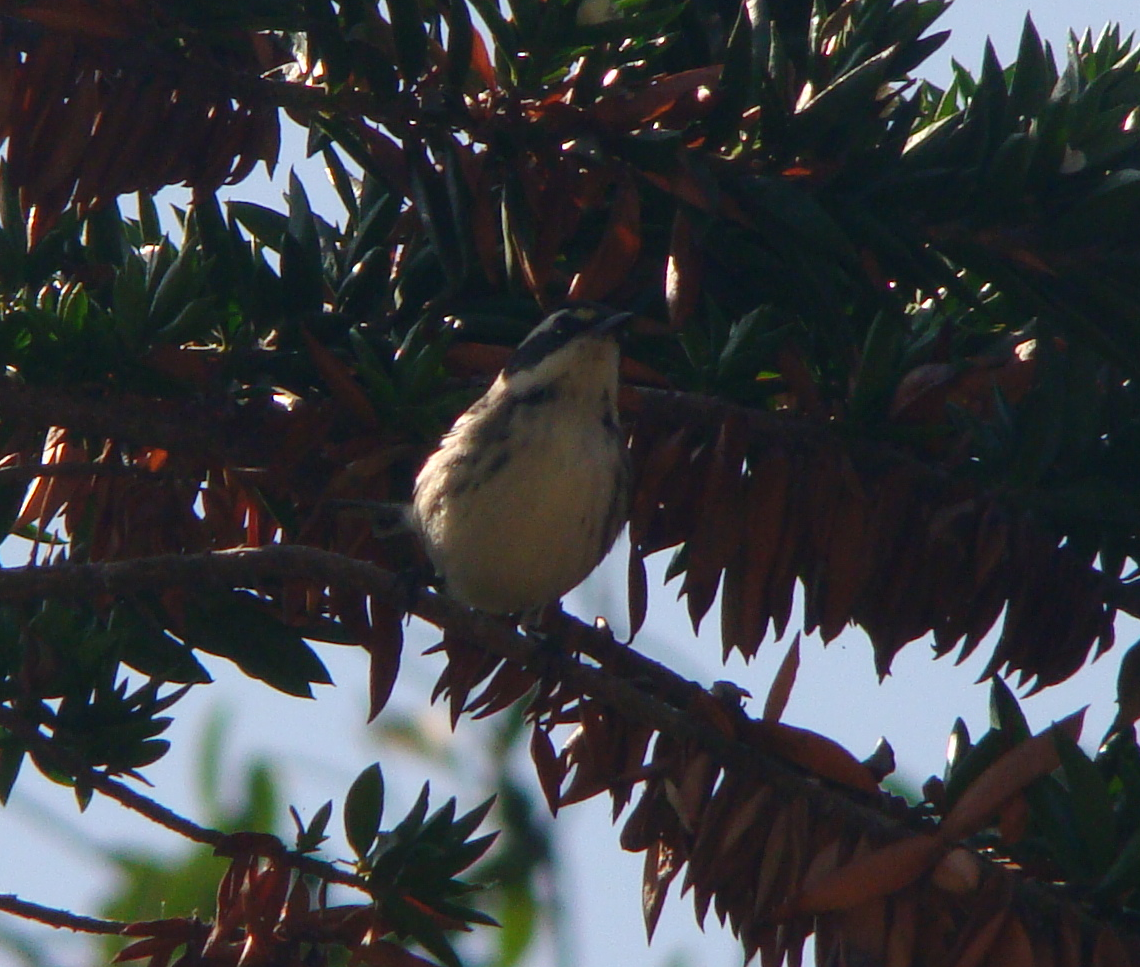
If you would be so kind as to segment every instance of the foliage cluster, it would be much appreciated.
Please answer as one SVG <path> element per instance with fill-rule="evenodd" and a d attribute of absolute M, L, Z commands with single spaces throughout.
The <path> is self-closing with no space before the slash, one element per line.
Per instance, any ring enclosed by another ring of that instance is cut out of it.
<path fill-rule="evenodd" d="M 806 628 L 830 639 L 853 620 L 870 634 L 880 674 L 905 643 L 933 632 L 937 653 L 968 655 L 1003 614 L 1002 633 L 987 669 L 1044 688 L 1112 646 L 1117 608 L 1140 614 L 1137 489 L 1140 344 L 1140 51 L 1115 28 L 1073 41 L 1062 65 L 1027 20 L 1017 61 L 1004 69 L 989 48 L 977 79 L 959 66 L 947 91 L 912 76 L 946 38 L 930 31 L 946 0 L 620 0 L 470 0 L 240 0 L 231 4 L 61 0 L 21 5 L 0 15 L 0 131 L 8 142 L 0 196 L 0 507 L 6 531 L 35 541 L 34 569 L 0 571 L 0 799 L 7 799 L 24 760 L 75 789 L 82 805 L 97 791 L 163 816 L 122 782 L 165 753 L 166 712 L 208 677 L 193 652 L 221 655 L 266 684 L 297 697 L 329 679 L 311 640 L 357 643 L 370 651 L 372 714 L 383 709 L 399 670 L 405 610 L 440 624 L 447 665 L 436 688 L 459 717 L 496 713 L 527 696 L 534 760 L 552 809 L 608 790 L 619 813 L 644 779 L 623 843 L 645 852 L 648 923 L 683 865 L 702 917 L 710 905 L 766 963 L 793 957 L 814 929 L 821 958 L 852 950 L 876 962 L 1009 963 L 1050 950 L 1056 963 L 1136 961 L 1130 904 L 1140 876 L 1131 716 L 1095 764 L 1074 746 L 1075 725 L 1032 738 L 995 684 L 996 729 L 972 747 L 964 734 L 944 785 L 931 784 L 926 806 L 909 812 L 877 790 L 882 775 L 821 738 L 779 724 L 781 680 L 764 721 L 748 720 L 731 694 L 706 692 L 559 615 L 549 628 L 583 663 L 541 655 L 508 632 L 429 593 L 410 604 L 389 573 L 418 563 L 410 541 L 380 539 L 343 507 L 346 499 L 404 499 L 425 450 L 543 314 L 566 299 L 602 299 L 635 311 L 622 401 L 638 478 L 631 516 L 630 613 L 636 631 L 648 607 L 644 557 L 670 547 L 695 628 L 720 592 L 723 651 L 753 656 L 771 627 L 784 634 L 797 581 L 805 586 Z M 221 835 L 166 816 L 161 820 L 231 858 L 214 923 L 135 924 L 132 957 L 229 959 L 245 948 L 285 962 L 338 942 L 372 964 L 413 963 L 384 936 L 411 937 L 443 962 L 455 962 L 443 930 L 486 920 L 461 902 L 458 875 L 489 843 L 469 839 L 484 812 L 414 811 L 381 835 L 379 773 L 365 772 L 349 796 L 345 824 L 358 855 L 354 874 L 311 859 L 324 823 L 301 830 L 297 851 L 264 834 Z M 313 211 L 301 181 L 291 178 L 285 210 L 216 199 L 216 188 L 276 159 L 280 111 L 307 127 L 345 209 L 343 226 Z M 183 180 L 194 190 L 177 244 L 162 229 L 152 191 Z M 369 902 L 341 916 L 303 876 L 362 889 Z M 116 198 L 138 190 L 138 217 L 123 218 Z M 570 723 L 579 729 L 559 754 L 549 732 Z M 802 769 L 833 782 L 826 793 L 803 780 Z M 980 846 L 1020 871 L 979 861 Z M 1031 884 L 1063 881 L 1062 895 Z"/>

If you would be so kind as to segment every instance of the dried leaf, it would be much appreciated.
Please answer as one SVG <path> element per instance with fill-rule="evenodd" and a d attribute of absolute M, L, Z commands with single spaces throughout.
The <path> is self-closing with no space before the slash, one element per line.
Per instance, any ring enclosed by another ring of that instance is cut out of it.
<path fill-rule="evenodd" d="M 624 133 L 630 129 L 642 126 L 671 108 L 679 98 L 692 94 L 702 88 L 714 88 L 719 79 L 722 67 L 718 64 L 654 78 L 641 89 L 633 93 L 623 90 L 599 98 L 589 111 L 593 120 L 614 128 Z"/>
<path fill-rule="evenodd" d="M 366 427 L 371 428 L 377 426 L 377 414 L 361 385 L 357 382 L 348 366 L 333 354 L 326 346 L 311 335 L 303 325 L 301 331 L 307 349 L 314 363 L 333 396 L 344 408 Z"/>
<path fill-rule="evenodd" d="M 603 301 L 628 277 L 636 262 L 641 250 L 641 206 L 638 190 L 633 180 L 624 180 L 619 184 L 610 211 L 610 217 L 601 241 L 579 273 L 572 279 L 567 296 L 569 300 Z"/>
<path fill-rule="evenodd" d="M 767 590 L 766 608 L 772 619 L 777 637 L 782 638 L 791 615 L 797 578 L 801 543 L 804 539 L 803 532 L 807 523 L 807 511 L 795 487 L 789 487 L 783 513 L 782 527 L 775 555 L 772 561 Z M 796 469 L 793 465 L 791 473 L 792 480 L 796 479 Z"/>
<path fill-rule="evenodd" d="M 792 474 L 791 460 L 782 449 L 768 449 L 757 460 L 750 459 L 746 484 L 744 517 L 742 524 L 744 536 L 736 561 L 726 569 L 724 603 L 722 607 L 722 645 L 725 658 L 735 648 L 747 659 L 754 656 L 764 635 L 768 620 L 768 589 L 771 572 L 777 558 L 782 536 Z"/>
<path fill-rule="evenodd" d="M 403 616 L 401 612 L 372 598 L 370 602 L 371 618 L 367 635 L 362 639 L 370 654 L 369 685 L 369 710 L 368 721 L 372 721 L 388 703 L 399 672 L 403 642 Z"/>
<path fill-rule="evenodd" d="M 676 471 L 689 452 L 688 429 L 683 426 L 652 451 L 636 482 L 631 506 L 629 526 L 630 541 L 647 553 L 653 552 L 645 546 L 649 536 L 651 523 L 662 500 L 665 481 Z"/>
<path fill-rule="evenodd" d="M 912 884 L 928 870 L 942 849 L 939 837 L 921 834 L 902 839 L 871 852 L 823 876 L 814 885 L 806 886 L 800 894 L 777 910 L 774 916 L 782 919 L 805 913 L 818 913 L 857 906 L 874 898 L 886 896 Z"/>
<path fill-rule="evenodd" d="M 1092 967 L 1129 967 L 1134 961 L 1130 958 L 1126 948 L 1112 925 L 1103 925 L 1098 933 L 1092 959 Z M 1014 966 L 1021 967 L 1021 963 Z"/>
<path fill-rule="evenodd" d="M 823 565 L 821 571 L 824 587 L 822 591 L 819 618 L 821 638 L 826 643 L 838 636 L 851 619 L 854 607 L 867 577 L 864 561 L 866 539 L 865 528 L 870 509 L 866 494 L 847 457 L 842 457 L 840 467 L 841 493 L 833 514 L 830 534 L 823 552 Z"/>
<path fill-rule="evenodd" d="M 648 581 L 644 558 L 637 544 L 631 542 L 628 566 L 628 604 L 630 627 L 630 643 L 634 639 L 642 627 L 647 616 L 648 598 Z"/>
<path fill-rule="evenodd" d="M 652 940 L 669 888 L 681 865 L 674 849 L 661 842 L 655 842 L 646 851 L 642 885 L 642 905 L 648 940 Z"/>
<path fill-rule="evenodd" d="M 565 775 L 565 769 L 553 746 L 548 733 L 536 724 L 533 730 L 530 745 L 530 752 L 543 793 L 552 815 L 556 817 L 560 801 L 560 788 Z"/>
<path fill-rule="evenodd" d="M 955 967 L 979 967 L 984 961 L 1010 916 L 1009 905 L 1003 904 L 966 943 L 962 952 L 955 962 Z"/>
<path fill-rule="evenodd" d="M 1005 802 L 1020 792 L 1035 779 L 1053 772 L 1060 764 L 1052 729 L 1060 729 L 1076 741 L 1079 737 L 1085 709 L 1082 709 L 1005 753 L 976 779 L 965 791 L 941 824 L 939 838 L 944 843 L 953 843 L 985 827 Z"/>
<path fill-rule="evenodd" d="M 917 935 L 917 902 L 912 894 L 904 892 L 892 898 L 890 902 L 890 919 L 886 944 L 884 967 L 911 967 L 915 954 Z"/>
<path fill-rule="evenodd" d="M 521 698 L 535 686 L 537 679 L 533 673 L 513 662 L 504 662 L 499 668 L 480 695 L 470 701 L 464 710 L 475 718 L 484 718 L 503 710 Z"/>
<path fill-rule="evenodd" d="M 782 661 L 768 693 L 762 717 L 764 720 L 778 722 L 782 716 L 795 683 L 800 657 L 800 632 L 797 632 Z"/>
<path fill-rule="evenodd" d="M 878 787 L 868 769 L 849 752 L 833 740 L 808 730 L 772 721 L 749 720 L 742 728 L 742 739 L 763 751 L 783 757 L 820 776 L 874 795 L 878 794 Z"/>
<path fill-rule="evenodd" d="M 740 542 L 739 521 L 742 499 L 742 485 L 740 472 L 748 439 L 744 422 L 739 416 L 729 415 L 723 421 L 705 473 L 697 508 L 696 524 L 686 548 L 688 554 L 685 578 L 680 593 L 688 596 L 688 608 L 695 635 L 699 632 L 700 622 L 714 601 L 719 584 L 721 571 L 734 555 Z"/>

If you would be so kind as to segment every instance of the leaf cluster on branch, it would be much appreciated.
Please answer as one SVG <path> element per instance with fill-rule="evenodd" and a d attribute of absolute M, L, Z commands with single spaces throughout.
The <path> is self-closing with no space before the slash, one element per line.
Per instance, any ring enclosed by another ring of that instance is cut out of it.
<path fill-rule="evenodd" d="M 868 632 L 881 676 L 905 644 L 933 632 L 936 654 L 968 656 L 1002 618 L 986 676 L 1014 673 L 1036 689 L 1057 683 L 1112 646 L 1117 609 L 1140 614 L 1139 561 L 1140 51 L 1115 28 L 1073 40 L 1062 64 L 1027 19 L 1016 61 L 1004 69 L 989 46 L 976 79 L 958 65 L 946 91 L 913 75 L 947 37 L 930 31 L 946 0 L 620 0 L 445 0 L 242 0 L 226 4 L 50 0 L 0 5 L 0 133 L 8 140 L 0 188 L 0 514 L 6 532 L 33 540 L 32 567 L 0 572 L 0 799 L 9 796 L 23 761 L 74 787 L 82 805 L 165 754 L 168 711 L 209 677 L 196 652 L 229 658 L 246 674 L 296 697 L 329 680 L 312 640 L 360 644 L 371 654 L 371 714 L 384 709 L 401 666 L 404 615 L 414 612 L 444 629 L 437 689 L 456 723 L 527 701 L 535 765 L 551 808 L 609 791 L 618 814 L 641 786 L 622 844 L 645 852 L 649 928 L 682 865 L 701 919 L 711 907 L 767 965 L 797 959 L 813 929 L 820 963 L 1128 963 L 1140 961 L 1133 927 L 1140 785 L 1128 674 L 1114 738 L 1093 763 L 1077 749 L 1071 726 L 1031 738 L 996 677 L 994 729 L 974 745 L 961 727 L 949 773 L 910 811 L 877 790 L 882 775 L 824 739 L 777 722 L 747 719 L 728 690 L 708 693 L 595 630 L 553 615 L 549 632 L 582 661 L 543 656 L 507 629 L 426 592 L 412 601 L 393 575 L 424 563 L 410 539 L 380 537 L 347 507 L 353 500 L 405 500 L 424 454 L 544 313 L 567 299 L 605 300 L 636 313 L 623 364 L 623 406 L 635 468 L 628 605 L 635 633 L 648 613 L 645 557 L 669 548 L 695 630 L 720 593 L 722 650 L 753 657 L 770 629 L 785 634 L 797 581 L 805 587 L 805 630 L 831 640 L 852 621 Z M 302 886 L 299 860 L 321 831 L 308 829 L 296 854 L 269 840 L 242 841 L 212 928 L 157 926 L 133 952 L 164 965 L 177 951 L 227 964 L 246 944 L 283 962 L 336 941 L 372 963 L 410 963 L 382 934 L 410 936 L 443 961 L 453 957 L 441 931 L 480 919 L 451 908 L 461 864 L 437 866 L 397 917 L 383 903 L 407 895 L 397 871 L 371 865 L 370 908 L 334 935 L 290 932 L 327 898 Z M 285 210 L 216 198 L 215 189 L 277 159 L 281 111 L 306 128 L 345 209 L 343 225 L 315 211 L 299 178 L 290 176 Z M 163 226 L 152 192 L 181 181 L 193 190 L 175 242 Z M 379 825 L 361 833 L 365 778 L 350 798 L 349 838 L 364 864 Z M 473 824 L 459 819 L 455 851 L 474 861 Z M 137 218 L 120 214 L 117 197 L 137 190 Z M 136 801 L 142 812 L 185 833 L 188 828 Z M 578 729 L 560 754 L 550 731 Z"/>

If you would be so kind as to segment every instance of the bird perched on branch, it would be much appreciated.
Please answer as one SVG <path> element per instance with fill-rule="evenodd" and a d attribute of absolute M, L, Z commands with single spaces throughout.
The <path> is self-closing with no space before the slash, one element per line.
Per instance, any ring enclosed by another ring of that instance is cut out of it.
<path fill-rule="evenodd" d="M 619 350 L 614 331 L 631 315 L 588 302 L 562 308 L 546 318 L 518 347 L 485 395 L 461 414 L 417 476 L 410 516 L 448 593 L 458 601 L 487 612 L 533 616 L 581 582 L 606 555 L 624 524 L 628 507 L 630 478 L 628 449 L 617 416 Z"/>

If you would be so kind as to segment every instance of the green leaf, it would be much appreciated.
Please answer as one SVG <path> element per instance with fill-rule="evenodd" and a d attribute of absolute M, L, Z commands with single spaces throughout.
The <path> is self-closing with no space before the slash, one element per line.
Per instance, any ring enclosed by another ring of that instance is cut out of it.
<path fill-rule="evenodd" d="M 1029 805 L 1032 824 L 1043 839 L 1051 856 L 1070 879 L 1084 879 L 1091 873 L 1086 854 L 1075 832 L 1075 822 L 1070 795 L 1053 776 L 1044 776 L 1030 784 L 1024 792 Z"/>
<path fill-rule="evenodd" d="M 154 338 L 157 343 L 179 344 L 197 340 L 203 340 L 219 323 L 220 319 L 213 297 L 205 297 L 189 301 L 175 319 L 156 333 Z"/>
<path fill-rule="evenodd" d="M 0 805 L 7 805 L 22 764 L 26 750 L 22 742 L 13 734 L 4 730 L 0 730 Z"/>
<path fill-rule="evenodd" d="M 288 228 L 282 239 L 281 254 L 281 278 L 286 309 L 293 316 L 320 313 L 324 300 L 324 280 L 322 256 L 316 222 L 303 185 L 292 170 L 290 175 Z"/>
<path fill-rule="evenodd" d="M 130 344 L 145 327 L 150 305 L 150 301 L 147 294 L 145 265 L 141 257 L 132 253 L 116 273 L 112 288 L 112 310 L 115 317 L 116 328 Z"/>
<path fill-rule="evenodd" d="M 999 729 L 991 729 L 975 744 L 966 751 L 950 769 L 946 777 L 944 790 L 947 811 L 949 810 L 976 779 L 1012 746 L 1009 737 Z"/>
<path fill-rule="evenodd" d="M 346 796 L 343 813 L 343 820 L 347 840 L 357 857 L 362 859 L 369 853 L 376 841 L 382 819 L 384 806 L 384 781 L 379 763 L 374 763 L 361 772 L 352 784 Z"/>
<path fill-rule="evenodd" d="M 1027 11 L 1024 23 L 1018 53 L 1010 86 L 1009 99 L 1007 110 L 1011 119 L 1035 117 L 1048 98 L 1053 86 L 1055 68 L 1051 71 L 1046 61 L 1045 50 L 1031 17 Z"/>
<path fill-rule="evenodd" d="M 859 64 L 830 83 L 793 116 L 793 131 L 797 142 L 813 146 L 837 129 L 850 130 L 851 125 L 875 109 L 879 92 L 896 50 L 890 48 Z"/>
<path fill-rule="evenodd" d="M 322 662 L 297 632 L 269 614 L 256 597 L 246 591 L 199 594 L 187 601 L 185 639 L 190 646 L 231 660 L 247 674 L 285 693 L 302 697 L 312 697 L 311 684 L 331 684 L 331 680 Z"/>
<path fill-rule="evenodd" d="M 1011 746 L 1026 740 L 1031 736 L 1028 724 L 1011 690 L 1000 677 L 995 676 L 992 682 L 990 697 L 990 720 L 991 726 L 1004 732 Z"/>
<path fill-rule="evenodd" d="M 466 264 L 458 230 L 456 200 L 449 197 L 445 184 L 420 147 L 409 151 L 410 192 L 417 212 L 429 238 L 437 258 L 452 286 L 459 286 L 466 273 Z"/>
<path fill-rule="evenodd" d="M 343 35 L 331 0 L 304 0 L 304 7 L 308 22 L 307 39 L 324 63 L 327 73 L 327 80 L 334 89 L 344 84 L 350 73 L 350 59 L 348 47 Z"/>
<path fill-rule="evenodd" d="M 410 936 L 426 950 L 437 958 L 447 967 L 462 967 L 462 963 L 446 936 L 429 914 L 399 898 L 395 897 L 384 904 L 383 912 L 392 922 L 398 936 L 405 937 Z"/>
<path fill-rule="evenodd" d="M 141 190 L 136 195 L 141 235 L 144 243 L 152 245 L 160 244 L 166 237 L 162 230 L 157 208 L 154 201 L 154 196 L 145 191 Z"/>
<path fill-rule="evenodd" d="M 227 202 L 227 211 L 263 245 L 277 252 L 281 251 L 283 239 L 289 228 L 290 221 L 288 216 L 278 211 L 252 202 L 238 201 Z"/>
<path fill-rule="evenodd" d="M 327 839 L 326 830 L 332 814 L 333 802 L 329 799 L 316 812 L 307 827 L 302 825 L 298 814 L 294 808 L 290 808 L 298 830 L 296 849 L 303 853 L 315 851 Z"/>
<path fill-rule="evenodd" d="M 473 28 L 466 0 L 450 0 L 447 8 L 448 18 L 448 80 L 454 87 L 462 89 L 470 69 L 473 49 Z"/>
<path fill-rule="evenodd" d="M 1103 901 L 1110 903 L 1118 903 L 1120 895 L 1140 886 L 1140 829 L 1137 829 L 1127 841 L 1096 887 L 1096 895 Z"/>
<path fill-rule="evenodd" d="M 1108 786 L 1098 768 L 1069 736 L 1054 727 L 1052 734 L 1060 759 L 1072 805 L 1077 834 L 1083 846 L 1089 867 L 1096 874 L 1107 874 L 1117 855 L 1113 803 Z"/>
<path fill-rule="evenodd" d="M 151 678 L 176 683 L 210 683 L 212 679 L 206 670 L 195 657 L 191 649 L 165 632 L 156 621 L 126 601 L 120 601 L 114 607 L 108 620 L 108 630 L 119 644 L 122 662 Z"/>
<path fill-rule="evenodd" d="M 388 6 L 391 17 L 393 34 L 396 51 L 396 58 L 403 80 L 405 88 L 410 88 L 419 78 L 425 68 L 427 49 L 427 34 L 424 26 L 423 17 L 418 0 L 388 0 Z"/>
<path fill-rule="evenodd" d="M 369 319 L 377 317 L 388 299 L 391 271 L 391 255 L 386 247 L 377 246 L 364 254 L 363 258 L 353 264 L 337 292 L 336 303 L 339 310 L 351 316 Z"/>
<path fill-rule="evenodd" d="M 110 204 L 90 211 L 87 216 L 86 227 L 86 243 L 91 256 L 97 261 L 119 266 L 123 264 L 129 251 L 117 199 Z"/>
<path fill-rule="evenodd" d="M 353 180 L 332 144 L 327 144 L 321 149 L 325 164 L 326 173 L 349 216 L 350 224 L 355 224 L 359 217 L 359 207 L 353 185 Z"/>

